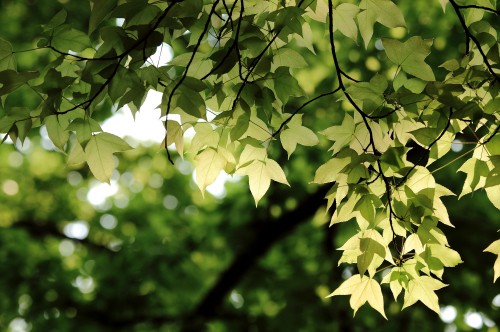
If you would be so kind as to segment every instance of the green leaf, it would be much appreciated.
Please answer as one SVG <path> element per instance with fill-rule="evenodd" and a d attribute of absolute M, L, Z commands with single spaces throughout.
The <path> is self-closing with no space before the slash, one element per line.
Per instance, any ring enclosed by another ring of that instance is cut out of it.
<path fill-rule="evenodd" d="M 77 142 L 75 142 L 69 154 L 67 162 L 68 166 L 75 166 L 84 163 L 86 160 L 85 153 L 81 145 Z"/>
<path fill-rule="evenodd" d="M 100 181 L 109 183 L 109 181 L 115 166 L 113 158 L 113 154 L 117 152 L 121 152 L 132 148 L 122 139 L 114 135 L 107 133 L 99 133 L 95 135 L 92 135 L 84 150 L 85 154 L 85 158 L 93 175 Z"/>
<path fill-rule="evenodd" d="M 343 34 L 347 37 L 353 39 L 356 43 L 358 32 L 358 28 L 354 20 L 359 11 L 359 7 L 355 5 L 347 3 L 342 3 L 334 9 L 332 14 L 333 16 L 334 28 L 339 30 Z"/>
<path fill-rule="evenodd" d="M 416 255 L 424 251 L 424 249 L 422 243 L 419 238 L 417 234 L 413 233 L 408 236 L 405 240 L 402 252 L 403 255 L 413 251 L 414 251 Z"/>
<path fill-rule="evenodd" d="M 462 191 L 458 198 L 464 197 L 463 196 L 481 188 L 485 186 L 486 178 L 489 175 L 490 171 L 487 165 L 484 161 L 474 158 L 470 158 L 456 171 L 459 171 L 467 174 Z"/>
<path fill-rule="evenodd" d="M 387 88 L 388 84 L 387 80 L 382 76 L 377 74 L 368 82 L 357 82 L 353 84 L 347 89 L 347 93 L 351 95 L 352 98 L 363 102 L 363 110 L 368 113 L 370 113 L 376 109 L 381 107 L 385 102 L 384 93 Z"/>
<path fill-rule="evenodd" d="M 360 32 L 366 48 L 367 47 L 372 37 L 375 22 L 378 22 L 389 28 L 406 27 L 406 24 L 403 16 L 400 10 L 392 1 L 386 0 L 362 0 L 359 6 L 362 11 L 357 16 Z"/>
<path fill-rule="evenodd" d="M 80 119 L 82 118 L 77 118 L 68 125 L 67 130 L 71 131 L 75 131 L 76 135 L 78 141 L 84 148 L 92 136 L 92 133 L 101 132 L 102 130 L 99 124 L 94 119 L 90 118 Z"/>
<path fill-rule="evenodd" d="M 405 271 L 405 267 L 393 267 L 390 273 L 386 274 L 384 278 L 382 279 L 381 284 L 389 283 L 390 288 L 395 300 L 397 300 L 397 298 L 403 289 L 403 288 L 407 288 L 409 280 L 411 279 L 411 275 Z"/>
<path fill-rule="evenodd" d="M 83 32 L 68 26 L 56 32 L 52 38 L 52 46 L 58 50 L 64 52 L 72 51 L 76 52 L 80 52 L 91 46 L 90 40 L 88 35 Z"/>
<path fill-rule="evenodd" d="M 410 280 L 404 298 L 404 303 L 402 309 L 406 308 L 412 305 L 418 301 L 420 301 L 424 304 L 429 308 L 434 311 L 438 314 L 440 314 L 440 310 L 437 296 L 434 291 L 435 291 L 447 286 L 447 285 L 438 280 L 428 276 L 423 276 Z"/>
<path fill-rule="evenodd" d="M 298 121 L 290 121 L 288 128 L 282 131 L 280 135 L 280 140 L 283 147 L 287 152 L 289 159 L 291 154 L 295 151 L 296 145 L 299 144 L 306 146 L 313 146 L 318 145 L 319 141 L 316 135 L 313 131 L 308 128 L 301 125 L 301 119 L 298 115 L 294 116 L 299 119 Z"/>
<path fill-rule="evenodd" d="M 343 159 L 336 158 L 332 158 L 324 164 L 319 167 L 316 171 L 315 176 L 313 182 L 319 184 L 335 182 L 339 176 L 342 169 L 350 163 L 350 158 L 341 158 Z"/>
<path fill-rule="evenodd" d="M 422 222 L 422 224 L 418 227 L 417 234 L 422 244 L 432 244 L 432 243 L 444 245 L 448 245 L 447 239 L 443 232 L 437 226 L 437 222 L 429 218 L 425 218 Z"/>
<path fill-rule="evenodd" d="M 335 291 L 331 293 L 328 297 L 340 295 L 351 295 L 350 302 L 350 307 L 354 310 L 354 316 L 358 309 L 367 302 L 385 318 L 387 319 L 384 309 L 383 297 L 380 286 L 375 280 L 363 275 L 363 276 L 357 274 L 352 276 L 341 284 Z"/>
<path fill-rule="evenodd" d="M 46 126 L 49 137 L 56 147 L 57 147 L 64 152 L 64 147 L 67 142 L 69 138 L 69 133 L 66 129 L 67 123 L 65 125 L 61 124 L 61 121 L 57 115 L 53 115 L 46 117 L 44 121 Z"/>
<path fill-rule="evenodd" d="M 500 210 L 500 185 L 495 185 L 497 186 L 492 186 L 485 188 L 486 193 L 488 198 L 495 207 Z"/>
<path fill-rule="evenodd" d="M 350 115 L 346 114 L 341 125 L 339 126 L 333 126 L 326 129 L 320 132 L 321 134 L 326 136 L 330 140 L 334 142 L 332 149 L 334 155 L 341 150 L 341 149 L 349 144 L 353 138 L 355 130 L 355 126 L 354 119 Z"/>
<path fill-rule="evenodd" d="M 48 29 L 52 29 L 62 25 L 66 20 L 67 16 L 67 12 L 63 9 L 61 10 L 44 26 Z"/>
<path fill-rule="evenodd" d="M 484 252 L 489 252 L 494 254 L 498 256 L 497 257 L 494 266 L 494 282 L 496 282 L 497 278 L 500 277 L 500 240 L 497 240 L 492 243 L 485 249 L 484 248 Z"/>
<path fill-rule="evenodd" d="M 10 69 L 15 71 L 17 68 L 12 46 L 9 42 L 5 40 L 0 38 L 0 71 L 6 70 Z"/>
<path fill-rule="evenodd" d="M 8 94 L 16 90 L 29 81 L 38 77 L 40 73 L 36 72 L 21 72 L 19 73 L 11 69 L 6 69 L 8 70 L 0 71 L 0 82 L 2 85 L 0 89 L 0 96 Z"/>
<path fill-rule="evenodd" d="M 490 139 L 485 145 L 487 149 L 491 155 L 500 155 L 500 133 L 498 133 Z"/>
<path fill-rule="evenodd" d="M 181 85 L 175 94 L 176 98 L 176 106 L 186 113 L 197 118 L 204 119 L 206 118 L 206 109 L 205 102 L 199 93 L 186 86 Z"/>
<path fill-rule="evenodd" d="M 432 44 L 432 40 L 424 40 L 419 36 L 415 36 L 408 39 L 406 42 L 402 43 L 393 39 L 382 39 L 383 44 L 386 54 L 391 61 L 399 66 L 407 73 L 426 81 L 434 81 L 435 79 L 432 69 L 429 65 L 424 62 L 425 58 L 430 54 L 430 47 Z"/>
<path fill-rule="evenodd" d="M 282 67 L 291 68 L 301 68 L 309 66 L 301 54 L 290 48 L 284 47 L 277 50 L 273 56 L 272 71 L 276 71 L 274 68 Z"/>
<path fill-rule="evenodd" d="M 92 34 L 100 23 L 108 17 L 113 9 L 117 6 L 118 0 L 92 0 L 92 8 L 90 16 L 88 35 Z"/>
<path fill-rule="evenodd" d="M 275 78 L 274 79 L 274 90 L 278 98 L 285 104 L 287 103 L 290 97 L 295 96 L 303 96 L 304 94 L 295 77 L 291 76 L 289 72 L 289 68 L 281 67 L 277 69 Z"/>
<path fill-rule="evenodd" d="M 381 234 L 374 230 L 368 230 L 363 232 L 360 240 L 360 251 L 363 253 L 357 257 L 357 262 L 358 270 L 362 276 L 367 270 L 372 278 L 375 274 L 377 269 L 383 262 L 386 255 L 386 249 L 384 244 L 384 240 Z"/>

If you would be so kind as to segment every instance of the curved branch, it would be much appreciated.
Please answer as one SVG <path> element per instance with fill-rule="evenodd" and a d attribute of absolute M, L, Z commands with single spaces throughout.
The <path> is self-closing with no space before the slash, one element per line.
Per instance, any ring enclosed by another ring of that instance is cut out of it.
<path fill-rule="evenodd" d="M 434 140 L 431 143 L 426 149 L 429 152 L 432 147 L 432 146 L 436 144 L 444 135 L 448 129 L 451 123 L 452 109 L 450 106 L 449 111 L 449 115 L 447 123 L 445 127 L 438 137 Z M 414 164 L 401 180 L 395 185 L 396 188 L 400 187 L 407 179 L 410 174 L 416 167 L 418 165 L 424 160 L 424 156 L 420 156 L 422 157 L 417 161 Z"/>
<path fill-rule="evenodd" d="M 81 244 L 89 248 L 112 253 L 115 252 L 103 244 L 97 243 L 92 241 L 87 238 L 81 239 L 71 238 L 67 236 L 57 228 L 54 224 L 48 223 L 39 223 L 32 220 L 28 220 L 24 219 L 16 222 L 12 224 L 11 228 L 18 229 L 22 229 L 34 237 L 42 237 L 49 236 L 65 240 L 73 241 Z"/>
<path fill-rule="evenodd" d="M 496 15 L 500 15 L 500 10 L 496 10 L 492 8 L 487 7 L 478 5 L 458 5 L 458 8 L 463 9 L 470 9 L 474 8 L 475 9 L 480 9 L 496 14 Z"/>
<path fill-rule="evenodd" d="M 488 70 L 497 81 L 500 80 L 500 76 L 495 73 L 484 51 L 481 47 L 479 40 L 471 33 L 460 10 L 462 7 L 457 4 L 454 0 L 448 0 L 454 9 L 457 16 L 460 22 L 466 36 L 466 54 L 469 54 L 470 50 L 470 41 L 471 39 L 478 49 Z"/>
<path fill-rule="evenodd" d="M 271 135 L 270 139 L 271 139 L 277 136 L 283 129 L 288 122 L 290 122 L 293 117 L 300 111 L 308 105 L 313 102 L 323 97 L 328 96 L 334 94 L 340 90 L 342 88 L 338 87 L 332 91 L 319 95 L 309 100 L 303 104 L 292 113 L 286 120 L 282 122 L 279 128 Z"/>
<path fill-rule="evenodd" d="M 251 269 L 254 264 L 271 249 L 273 245 L 291 232 L 299 225 L 310 219 L 323 204 L 324 195 L 328 192 L 328 187 L 324 186 L 319 188 L 316 192 L 310 195 L 298 205 L 295 209 L 284 214 L 274 221 L 262 220 L 254 222 L 260 226 L 254 230 L 254 235 L 250 243 L 243 248 L 235 257 L 232 262 L 202 299 L 186 321 L 188 323 L 199 324 L 204 320 L 208 319 L 217 315 L 229 293 L 243 278 L 246 272 Z"/>
<path fill-rule="evenodd" d="M 93 101 L 97 99 L 97 98 L 111 82 L 116 74 L 118 70 L 121 63 L 126 56 L 143 43 L 146 44 L 147 40 L 165 18 L 170 10 L 172 9 L 175 4 L 183 0 L 174 0 L 164 11 L 151 28 L 145 35 L 143 38 L 139 39 L 128 49 L 116 58 L 118 62 L 115 66 L 114 70 L 93 96 L 83 102 L 82 102 L 67 110 L 63 111 L 55 112 L 58 114 L 65 114 L 75 110 L 79 108 L 83 107 L 85 110 L 89 108 Z M 90 60 L 98 60 L 98 58 Z M 112 59 L 115 59 L 113 56 Z"/>
<path fill-rule="evenodd" d="M 188 72 L 196 54 L 198 49 L 200 46 L 205 34 L 208 30 L 211 22 L 211 18 L 215 11 L 216 7 L 220 0 L 216 0 L 213 4 L 204 27 L 201 33 L 193 50 L 190 58 L 187 64 L 184 72 L 180 79 L 173 88 L 170 93 L 168 99 L 166 111 L 166 118 L 170 113 L 172 100 L 174 95 L 176 91 L 181 85 L 187 76 Z M 167 133 L 165 133 L 164 147 L 167 152 L 167 156 L 170 163 L 174 166 L 174 164 L 167 146 Z M 167 121 L 165 121 L 165 129 L 167 132 Z"/>
<path fill-rule="evenodd" d="M 328 0 L 328 7 L 329 29 L 329 36 L 330 46 L 339 85 L 339 87 L 343 92 L 349 102 L 361 116 L 369 135 L 370 144 L 373 148 L 373 152 L 375 155 L 379 154 L 376 148 L 375 144 L 372 130 L 368 122 L 369 116 L 364 112 L 361 109 L 352 98 L 346 90 L 343 80 L 342 76 L 348 77 L 342 70 L 339 64 L 337 55 L 336 50 L 334 37 L 333 16 L 333 4 L 332 0 Z M 363 149 L 367 152 L 368 146 Z"/>

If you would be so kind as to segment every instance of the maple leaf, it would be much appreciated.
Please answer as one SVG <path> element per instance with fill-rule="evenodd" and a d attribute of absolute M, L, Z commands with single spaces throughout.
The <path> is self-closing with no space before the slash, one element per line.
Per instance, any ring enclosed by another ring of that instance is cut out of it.
<path fill-rule="evenodd" d="M 365 47 L 367 47 L 373 35 L 373 28 L 376 21 L 390 28 L 401 27 L 405 27 L 406 25 L 404 18 L 399 8 L 392 2 L 388 0 L 363 0 L 358 7 L 362 10 L 357 17 L 361 35 L 364 41 Z"/>
<path fill-rule="evenodd" d="M 497 258 L 494 265 L 494 282 L 496 282 L 497 278 L 500 277 L 500 240 L 496 240 L 487 247 L 484 251 L 485 252 L 489 252 L 494 254 L 497 255 Z"/>
<path fill-rule="evenodd" d="M 428 276 L 420 276 L 417 278 L 411 279 L 405 292 L 403 309 L 412 305 L 418 301 L 420 301 L 424 304 L 429 308 L 439 314 L 440 310 L 437 296 L 434 291 L 435 291 L 447 286 L 447 285 L 438 280 Z"/>
<path fill-rule="evenodd" d="M 352 276 L 341 284 L 335 291 L 331 293 L 328 297 L 340 295 L 351 295 L 350 302 L 351 307 L 354 311 L 354 315 L 360 307 L 367 302 L 385 318 L 387 319 L 384 310 L 383 297 L 380 286 L 375 280 L 367 276 L 357 274 Z"/>
<path fill-rule="evenodd" d="M 432 40 L 425 40 L 418 36 L 413 36 L 403 43 L 392 39 L 382 39 L 383 45 L 387 55 L 390 60 L 402 68 L 403 71 L 416 77 L 426 81 L 434 81 L 435 79 L 432 69 L 428 64 L 424 62 L 425 58 L 430 54 L 430 47 L 432 44 Z"/>

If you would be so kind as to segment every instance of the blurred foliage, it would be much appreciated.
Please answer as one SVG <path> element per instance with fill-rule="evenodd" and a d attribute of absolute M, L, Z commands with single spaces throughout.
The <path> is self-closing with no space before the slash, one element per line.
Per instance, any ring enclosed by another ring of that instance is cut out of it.
<path fill-rule="evenodd" d="M 225 197 L 201 196 L 192 179 L 192 165 L 176 156 L 173 167 L 158 146 L 142 147 L 120 154 L 110 185 L 100 184 L 91 177 L 87 166 L 67 170 L 63 156 L 51 146 L 46 136 L 33 131 L 23 146 L 3 143 L 0 147 L 0 256 L 0 329 L 10 331 L 259 331 L 468 331 L 475 330 L 464 322 L 466 317 L 482 317 L 481 330 L 497 331 L 500 318 L 500 288 L 491 282 L 493 256 L 481 252 L 495 238 L 500 216 L 481 191 L 460 199 L 447 198 L 451 221 L 457 227 L 447 232 L 450 243 L 461 255 L 464 263 L 444 274 L 444 282 L 451 285 L 439 292 L 441 307 L 456 311 L 456 318 L 444 321 L 420 303 L 401 312 L 401 300 L 386 307 L 388 322 L 370 308 L 363 307 L 354 319 L 347 298 L 324 298 L 343 280 L 354 272 L 350 267 L 336 266 L 341 254 L 335 250 L 356 232 L 352 224 L 342 224 L 329 228 L 323 212 L 303 216 L 300 212 L 307 209 L 307 199 L 317 188 L 306 183 L 316 171 L 310 161 L 321 161 L 328 157 L 320 149 L 298 149 L 285 168 L 292 190 L 272 187 L 257 209 L 245 183 L 237 181 L 226 183 Z M 15 49 L 30 49 L 41 25 L 54 16 L 63 4 L 73 22 L 84 30 L 89 11 L 87 1 L 2 1 L 0 36 L 15 43 Z M 428 59 L 435 67 L 461 48 L 446 46 L 464 43 L 459 28 L 450 12 L 443 16 L 439 5 L 420 2 L 397 3 L 404 10 L 410 5 L 414 14 L 406 17 L 408 25 L 425 38 L 435 37 L 433 57 Z M 339 57 L 350 74 L 366 79 L 377 72 L 391 69 L 380 67 L 385 54 L 373 48 L 366 54 L 355 49 L 343 53 L 340 45 Z M 319 94 L 330 90 L 334 80 L 324 65 L 331 60 L 314 58 L 314 66 L 298 72 L 299 82 L 307 92 Z M 312 127 L 334 117 L 327 101 L 318 101 L 303 120 Z M 460 165 L 453 163 L 436 174 L 437 178 L 456 193 L 460 192 L 463 174 L 455 172 Z M 31 68 L 49 57 L 21 53 L 18 59 L 19 68 Z M 16 104 L 32 105 L 32 96 L 21 89 L 12 97 Z M 232 271 L 230 288 L 213 289 L 225 275 L 224 271 Z M 394 38 L 403 38 L 405 30 L 383 30 Z M 202 307 L 208 293 L 212 296 L 214 307 Z M 461 153 L 452 153 L 437 166 L 453 161 Z M 326 40 L 314 46 L 319 50 L 328 48 Z M 275 229 L 287 222 L 296 225 Z M 307 91 L 308 86 L 316 86 L 318 91 Z M 383 295 L 392 296 L 386 287 Z M 320 37 L 324 32 L 315 30 Z"/>

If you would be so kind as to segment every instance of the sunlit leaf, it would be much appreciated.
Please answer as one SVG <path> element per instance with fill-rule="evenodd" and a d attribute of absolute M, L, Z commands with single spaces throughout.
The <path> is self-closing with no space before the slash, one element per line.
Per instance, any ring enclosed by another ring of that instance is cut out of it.
<path fill-rule="evenodd" d="M 409 280 L 408 287 L 405 293 L 404 300 L 403 309 L 408 307 L 419 301 L 438 314 L 440 313 L 440 309 L 437 296 L 435 293 L 435 291 L 447 286 L 447 285 L 438 280 L 428 276 L 421 276 L 414 279 Z"/>
<path fill-rule="evenodd" d="M 225 158 L 215 149 L 211 148 L 207 148 L 195 157 L 196 182 L 203 194 L 208 185 L 212 184 L 217 178 L 224 167 L 226 163 Z"/>
<path fill-rule="evenodd" d="M 359 308 L 367 302 L 385 318 L 387 319 L 384 309 L 383 297 L 380 286 L 376 281 L 364 275 L 363 276 L 356 274 L 345 281 L 333 292 L 328 296 L 347 295 L 351 295 L 350 302 L 351 307 L 354 311 L 354 315 Z"/>
<path fill-rule="evenodd" d="M 358 28 L 354 20 L 359 11 L 359 7 L 355 5 L 347 3 L 342 3 L 333 10 L 333 20 L 335 28 L 336 28 L 346 36 L 357 42 Z"/>
<path fill-rule="evenodd" d="M 500 240 L 497 240 L 492 243 L 483 251 L 488 252 L 495 254 L 497 257 L 494 266 L 494 282 L 496 282 L 497 278 L 500 277 Z"/>
<path fill-rule="evenodd" d="M 407 73 L 426 81 L 434 81 L 435 79 L 432 68 L 423 60 L 430 54 L 430 46 L 432 45 L 432 41 L 428 40 L 424 40 L 418 36 L 410 38 L 403 43 L 393 39 L 383 39 L 383 43 L 386 54 L 390 60 L 399 66 Z"/>
<path fill-rule="evenodd" d="M 405 27 L 406 25 L 404 18 L 400 10 L 392 1 L 386 0 L 362 0 L 359 6 L 362 11 L 357 16 L 360 32 L 366 48 L 367 47 L 373 35 L 373 30 L 375 22 L 378 22 L 389 28 L 401 27 Z"/>
<path fill-rule="evenodd" d="M 93 175 L 99 180 L 103 182 L 109 182 L 113 171 L 115 167 L 115 163 L 113 159 L 113 154 L 117 152 L 121 152 L 132 148 L 122 139 L 114 135 L 107 133 L 99 133 L 92 136 L 84 149 L 85 153 L 85 158 Z"/>

